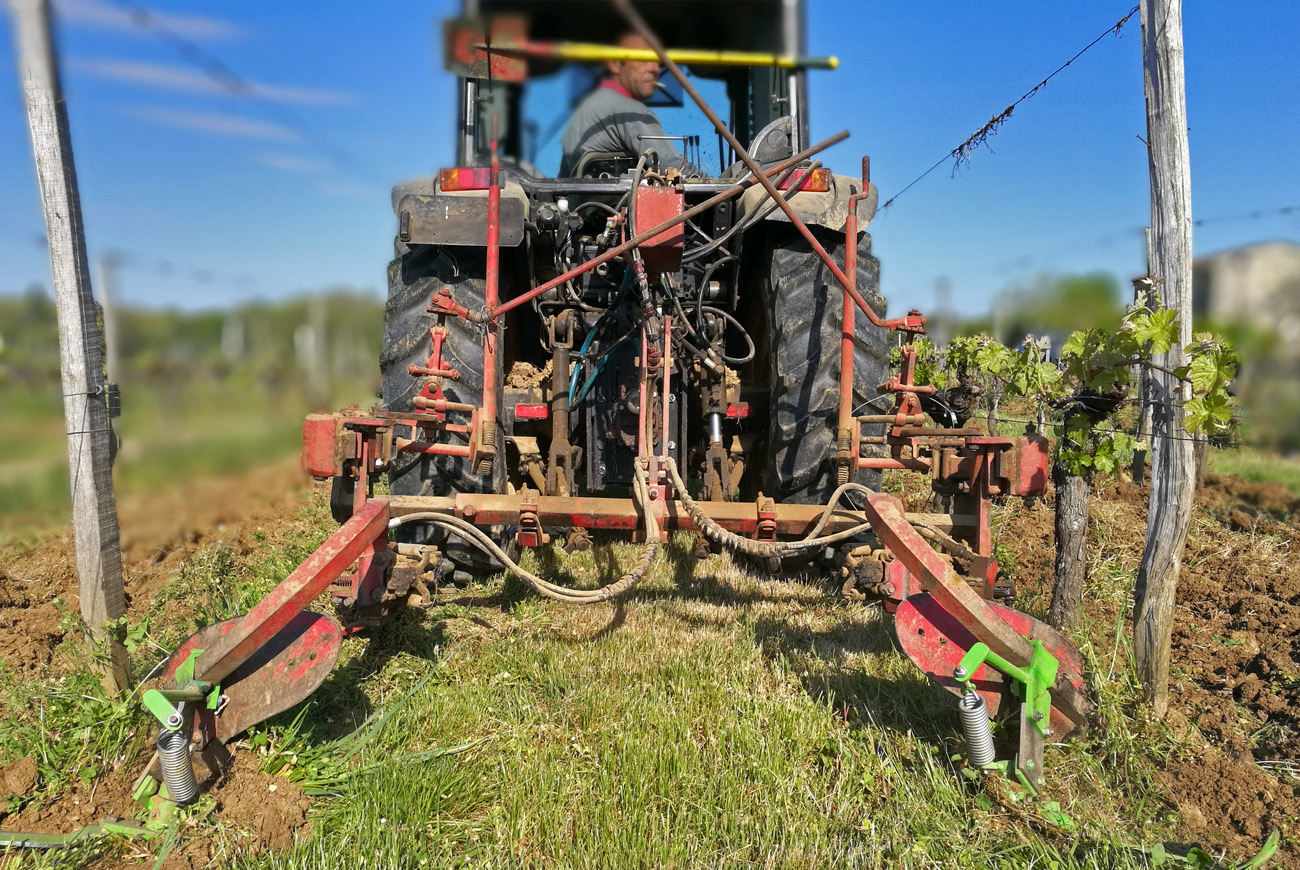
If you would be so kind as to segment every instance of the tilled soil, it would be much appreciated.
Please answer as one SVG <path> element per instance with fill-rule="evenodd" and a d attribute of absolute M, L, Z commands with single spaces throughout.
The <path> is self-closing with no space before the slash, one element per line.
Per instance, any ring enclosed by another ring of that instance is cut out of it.
<path fill-rule="evenodd" d="M 113 770 L 89 783 L 78 781 L 52 801 L 48 801 L 39 807 L 29 806 L 16 815 L 4 819 L 3 824 L 6 829 L 26 832 L 64 834 L 108 818 L 128 819 L 135 816 L 137 807 L 132 797 L 132 788 L 137 771 Z M 36 784 L 33 776 L 32 787 Z"/>
<path fill-rule="evenodd" d="M 251 548 L 257 530 L 271 531 L 284 525 L 302 505 L 301 491 L 310 484 L 295 460 L 231 478 L 200 480 L 185 488 L 120 499 L 118 507 L 122 546 L 123 576 L 129 617 L 137 617 L 149 607 L 153 595 L 168 581 L 183 562 L 200 549 L 222 539 L 241 549 Z M 79 599 L 73 541 L 70 529 L 33 541 L 0 549 L 0 661 L 19 672 L 32 672 L 50 665 L 54 650 L 77 622 Z"/>
<path fill-rule="evenodd" d="M 1300 568 L 1292 550 L 1300 517 L 1300 502 L 1282 484 L 1249 484 L 1236 477 L 1211 476 L 1199 494 L 1180 576 L 1172 642 L 1171 700 L 1168 722 L 1177 736 L 1190 742 L 1194 759 L 1174 759 L 1163 772 L 1163 781 L 1179 811 L 1186 837 L 1240 856 L 1254 853 L 1274 829 L 1288 833 L 1300 813 L 1295 780 L 1276 775 L 1300 766 Z M 1094 533 L 1105 538 L 1104 548 L 1134 567 L 1140 559 L 1146 531 L 1146 490 L 1128 483 L 1107 484 L 1092 506 Z M 1001 538 L 1015 542 L 1017 575 L 1021 582 L 1050 591 L 1054 555 L 1053 512 L 1040 508 L 1016 510 Z M 1285 837 L 1277 866 L 1300 866 L 1300 849 Z M 1113 625 L 1119 613 L 1101 613 L 1099 623 Z M 1092 603 L 1092 609 L 1117 609 L 1114 603 Z"/>
<path fill-rule="evenodd" d="M 218 784 L 213 793 L 216 799 L 218 816 L 248 832 L 251 839 L 248 844 L 255 851 L 283 851 L 292 846 L 295 840 L 310 836 L 311 824 L 306 817 L 311 802 L 299 786 L 282 778 L 245 770 Z M 255 759 L 248 759 L 248 765 L 256 764 Z"/>
<path fill-rule="evenodd" d="M 184 842 L 166 857 L 163 868 L 194 868 L 215 866 L 228 848 L 259 853 L 284 851 L 311 834 L 311 824 L 306 817 L 311 801 L 297 784 L 258 772 L 256 757 L 238 758 L 230 774 L 216 783 L 211 792 L 215 800 L 214 818 L 229 835 L 230 843 L 221 845 L 209 837 Z M 108 818 L 133 818 L 139 810 L 132 798 L 132 788 L 137 771 L 113 771 L 89 784 L 79 782 L 62 794 L 38 808 L 30 806 L 11 818 L 0 815 L 5 829 L 36 833 L 67 833 Z M 158 850 L 157 842 L 140 841 L 140 854 L 117 856 L 108 866 L 153 866 L 157 859 L 148 850 Z M 35 766 L 33 762 L 27 790 L 35 785 Z M 4 782 L 14 764 L 0 772 L 0 785 Z"/>

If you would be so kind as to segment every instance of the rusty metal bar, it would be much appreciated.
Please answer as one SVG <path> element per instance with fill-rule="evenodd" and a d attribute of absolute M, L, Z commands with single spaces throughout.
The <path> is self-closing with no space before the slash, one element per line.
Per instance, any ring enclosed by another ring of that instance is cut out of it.
<path fill-rule="evenodd" d="M 398 453 L 417 453 L 465 457 L 470 457 L 472 453 L 471 447 L 467 445 L 442 443 L 403 439 L 397 439 L 395 446 Z"/>
<path fill-rule="evenodd" d="M 931 467 L 929 463 L 923 460 L 912 458 L 875 457 L 859 457 L 858 462 L 858 468 L 878 469 L 911 470 L 929 474 Z"/>
<path fill-rule="evenodd" d="M 638 528 L 639 519 L 634 500 L 627 498 L 542 496 L 537 497 L 536 515 L 543 526 L 574 527 L 609 530 L 625 530 Z M 512 525 L 518 521 L 521 498 L 517 495 L 461 493 L 453 497 L 395 496 L 389 500 L 389 514 L 395 516 L 427 512 L 455 514 L 480 526 Z M 754 502 L 702 502 L 696 502 L 706 515 L 730 532 L 752 535 L 758 528 L 758 508 Z M 803 535 L 812 529 L 824 511 L 823 505 L 777 504 L 773 515 L 780 535 Z M 908 521 L 922 522 L 948 534 L 975 526 L 978 518 L 963 514 L 908 513 Z M 834 510 L 825 530 L 827 534 L 849 529 L 869 521 L 863 511 Z M 670 500 L 664 527 L 675 530 L 697 530 L 686 511 Z"/>
<path fill-rule="evenodd" d="M 841 345 L 838 424 L 838 433 L 852 433 L 853 396 L 855 319 L 850 297 L 846 291 L 843 295 L 842 306 Z M 856 239 L 857 231 L 856 196 L 850 198 L 845 227 L 846 250 L 845 273 L 846 287 L 856 283 Z"/>
<path fill-rule="evenodd" d="M 415 396 L 412 401 L 413 405 L 418 408 L 442 413 L 449 411 L 469 413 L 477 410 L 476 406 L 466 403 L 451 402 L 445 399 L 430 399 L 420 396 Z"/>
<path fill-rule="evenodd" d="M 499 346 L 498 337 L 499 325 L 491 324 L 484 330 L 483 341 L 484 352 L 482 398 L 483 410 L 470 437 L 474 448 L 469 454 L 472 458 L 483 448 L 493 451 L 494 461 L 504 461 L 504 445 L 498 445 L 499 434 L 496 430 L 498 396 L 496 387 Z M 501 190 L 499 167 L 498 142 L 495 133 L 496 118 L 494 117 L 488 197 L 486 282 L 485 289 L 485 308 L 492 311 L 499 303 L 500 249 L 499 243 Z"/>
<path fill-rule="evenodd" d="M 885 414 L 865 415 L 857 417 L 858 422 L 865 424 L 878 423 L 885 423 L 895 425 L 914 424 L 923 425 L 925 421 L 925 415 L 921 414 L 900 416 L 895 413 Z"/>
<path fill-rule="evenodd" d="M 884 320 L 873 311 L 854 286 L 767 176 L 722 120 L 715 113 L 668 54 L 663 44 L 627 0 L 612 0 L 614 6 L 646 41 L 659 57 L 661 63 L 681 85 L 737 155 L 754 174 L 772 199 L 782 210 L 791 223 L 806 240 L 873 325 L 886 328 L 923 324 L 923 317 L 919 323 L 909 323 L 911 318 Z"/>
<path fill-rule="evenodd" d="M 486 310 L 487 319 L 495 319 L 605 262 L 622 255 L 633 248 L 727 200 L 731 199 L 758 183 L 758 179 L 779 175 L 812 156 L 848 138 L 848 131 L 842 131 L 778 164 L 771 169 L 739 182 L 699 204 L 650 229 L 645 231 L 566 272 L 500 305 L 494 310 Z"/>
<path fill-rule="evenodd" d="M 386 536 L 389 512 L 387 499 L 371 499 L 358 506 L 353 516 L 247 614 L 240 619 L 239 623 L 200 656 L 195 667 L 195 678 L 210 683 L 220 682 L 285 627 L 302 608 L 322 592 L 381 536 Z"/>

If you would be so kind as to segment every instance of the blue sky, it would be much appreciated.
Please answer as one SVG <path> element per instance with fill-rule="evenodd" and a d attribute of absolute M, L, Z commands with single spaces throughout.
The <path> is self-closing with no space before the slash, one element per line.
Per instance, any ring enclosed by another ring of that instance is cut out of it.
<path fill-rule="evenodd" d="M 118 295 L 123 302 L 196 308 L 346 285 L 381 292 L 394 229 L 387 188 L 396 181 L 434 172 L 452 161 L 453 80 L 442 70 L 436 27 L 459 3 L 143 3 L 168 31 L 218 58 L 259 96 L 228 94 L 112 0 L 63 0 L 58 39 L 91 255 L 121 255 Z M 946 164 L 910 190 L 870 226 L 892 310 L 934 307 L 936 282 L 947 279 L 957 311 L 983 313 L 999 290 L 1047 272 L 1104 270 L 1125 279 L 1143 269 L 1140 232 L 1149 210 L 1139 21 L 1135 15 L 1120 38 L 1107 37 L 1036 94 L 956 173 Z M 810 73 L 813 139 L 847 128 L 853 136 L 824 158 L 836 170 L 856 174 L 859 156 L 868 154 L 884 201 L 1125 14 L 1132 2 L 936 4 L 810 0 L 810 52 L 839 56 L 840 69 Z M 1299 139 L 1300 4 L 1188 1 L 1184 13 L 1194 212 L 1198 253 L 1270 238 L 1300 239 L 1300 211 L 1231 220 L 1233 216 L 1300 205 L 1300 172 L 1290 146 Z M 0 294 L 50 282 L 47 254 L 38 244 L 43 225 L 8 19 L 0 53 Z"/>

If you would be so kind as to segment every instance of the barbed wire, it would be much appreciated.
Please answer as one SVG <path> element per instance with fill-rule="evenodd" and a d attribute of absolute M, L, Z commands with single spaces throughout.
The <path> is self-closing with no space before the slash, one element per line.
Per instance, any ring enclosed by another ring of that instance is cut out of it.
<path fill-rule="evenodd" d="M 1135 5 L 1127 14 L 1015 101 L 993 117 L 958 146 L 942 157 L 897 193 L 892 196 L 878 209 L 878 213 L 887 209 L 903 194 L 949 159 L 954 160 L 954 171 L 963 162 L 969 164 L 971 153 L 982 145 L 987 145 L 987 138 L 1010 118 L 1016 107 L 1039 91 L 1052 79 L 1107 36 L 1113 34 L 1120 36 L 1123 28 L 1140 7 Z"/>

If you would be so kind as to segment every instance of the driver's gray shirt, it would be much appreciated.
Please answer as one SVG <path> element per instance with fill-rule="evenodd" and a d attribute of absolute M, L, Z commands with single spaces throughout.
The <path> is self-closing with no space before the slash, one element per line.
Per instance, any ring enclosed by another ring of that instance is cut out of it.
<path fill-rule="evenodd" d="M 619 153 L 636 158 L 645 148 L 654 148 L 659 155 L 660 171 L 677 167 L 686 175 L 702 175 L 699 169 L 683 159 L 673 145 L 673 141 L 656 138 L 647 139 L 643 146 L 638 137 L 664 137 L 664 131 L 656 115 L 640 101 L 627 96 L 608 86 L 600 86 L 587 95 L 577 106 L 562 139 L 563 155 L 559 173 L 561 177 L 573 175 L 582 157 L 590 153 Z"/>

